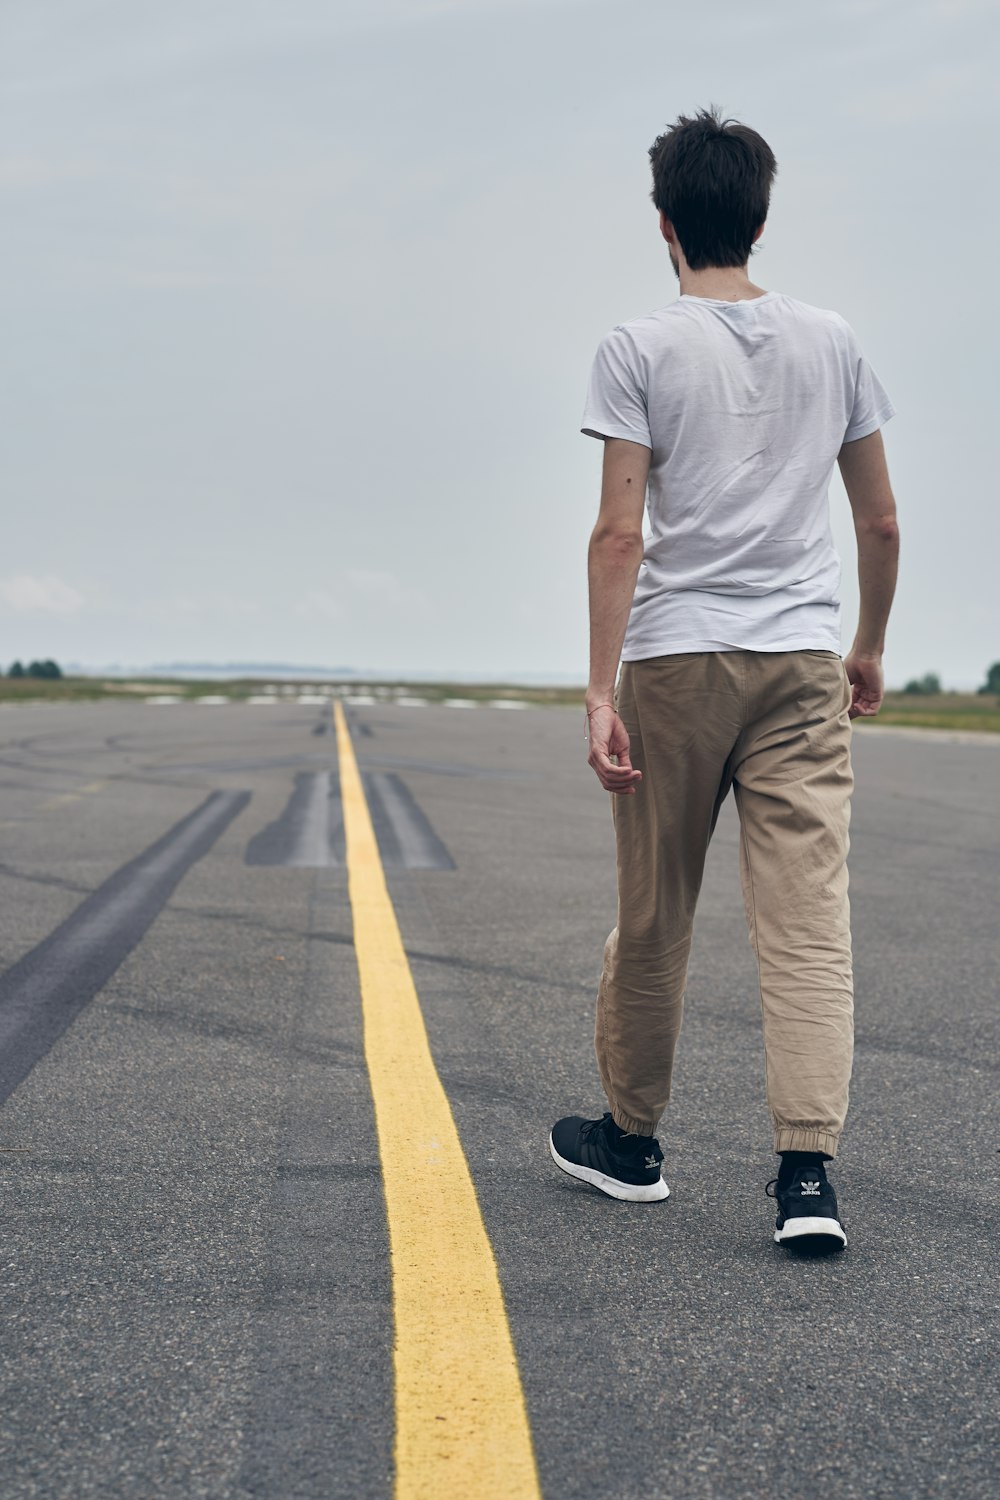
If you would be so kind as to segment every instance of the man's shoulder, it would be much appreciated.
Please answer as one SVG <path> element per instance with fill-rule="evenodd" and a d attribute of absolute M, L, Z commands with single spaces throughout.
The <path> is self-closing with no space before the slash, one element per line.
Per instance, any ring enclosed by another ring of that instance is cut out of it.
<path fill-rule="evenodd" d="M 660 307 L 617 324 L 603 336 L 600 348 L 610 358 L 620 360 L 631 366 L 643 363 L 650 354 L 668 348 L 679 340 L 683 341 L 685 326 L 690 323 L 690 314 L 680 298 Z"/>
<path fill-rule="evenodd" d="M 841 358 L 847 358 L 855 351 L 857 340 L 852 328 L 840 313 L 801 300 L 781 292 L 769 291 L 763 297 L 728 305 L 735 311 L 731 314 L 718 302 L 693 296 L 682 297 L 655 309 L 617 324 L 601 340 L 601 349 L 606 360 L 635 369 L 672 351 L 680 355 L 684 349 L 701 347 L 707 331 L 720 311 L 736 319 L 734 327 L 743 327 L 744 314 L 734 309 L 758 308 L 758 315 L 776 331 L 785 330 L 792 339 L 836 353 Z"/>
<path fill-rule="evenodd" d="M 680 296 L 671 302 L 615 325 L 606 336 L 641 343 L 648 338 L 657 336 L 672 324 L 678 327 L 700 317 L 705 310 L 718 308 L 722 305 L 710 299 L 693 296 Z M 770 314 L 847 330 L 851 327 L 842 315 L 834 310 L 818 306 L 778 291 L 767 291 L 762 298 L 730 304 L 733 308 L 749 306 L 765 305 Z"/>
<path fill-rule="evenodd" d="M 614 326 L 606 337 L 620 336 L 638 342 L 658 332 L 673 320 L 682 319 L 685 315 L 682 300 L 678 299 L 646 313 L 636 316 Z"/>
<path fill-rule="evenodd" d="M 776 309 L 805 324 L 823 326 L 847 335 L 851 335 L 851 328 L 846 319 L 837 311 L 810 303 L 783 293 L 770 293 Z"/>

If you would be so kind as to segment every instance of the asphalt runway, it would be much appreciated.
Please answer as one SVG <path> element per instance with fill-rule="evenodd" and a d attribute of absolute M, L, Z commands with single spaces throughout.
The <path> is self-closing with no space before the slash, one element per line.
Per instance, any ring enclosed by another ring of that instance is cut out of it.
<path fill-rule="evenodd" d="M 859 1038 L 850 1119 L 835 1173 L 850 1245 L 839 1258 L 796 1260 L 772 1243 L 773 1207 L 762 1189 L 775 1170 L 763 1097 L 759 1002 L 738 887 L 735 810 L 727 804 L 711 852 L 698 921 L 674 1098 L 662 1131 L 671 1199 L 659 1205 L 618 1204 L 558 1174 L 547 1155 L 547 1131 L 558 1114 L 603 1109 L 591 1048 L 593 991 L 615 904 L 608 802 L 586 765 L 579 713 L 364 705 L 347 709 L 352 741 L 438 1074 L 448 1096 L 498 1267 L 545 1500 L 993 1499 L 1000 1490 L 998 1398 L 997 879 L 1000 872 L 1000 742 L 862 729 L 856 733 L 852 876 Z M 0 1494 L 6 1497 L 388 1497 L 393 1484 L 392 1270 L 352 932 L 338 758 L 328 706 L 41 704 L 0 710 L 0 1296 Z"/>

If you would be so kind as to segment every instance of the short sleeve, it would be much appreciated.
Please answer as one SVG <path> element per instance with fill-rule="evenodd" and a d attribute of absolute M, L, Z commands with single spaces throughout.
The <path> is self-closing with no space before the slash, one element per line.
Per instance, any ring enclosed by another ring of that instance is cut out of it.
<path fill-rule="evenodd" d="M 621 438 L 641 444 L 652 449 L 645 392 L 634 345 L 624 328 L 615 328 L 600 344 L 592 368 L 581 430 L 586 435 L 598 438 Z"/>
<path fill-rule="evenodd" d="M 894 414 L 894 408 L 886 392 L 874 371 L 862 353 L 852 332 L 851 345 L 853 384 L 853 403 L 843 441 L 851 442 L 862 438 L 881 428 Z"/>

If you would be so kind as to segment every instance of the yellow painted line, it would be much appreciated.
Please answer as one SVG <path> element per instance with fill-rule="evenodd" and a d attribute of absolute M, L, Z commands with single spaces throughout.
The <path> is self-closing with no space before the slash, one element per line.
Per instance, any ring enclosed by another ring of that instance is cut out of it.
<path fill-rule="evenodd" d="M 494 1257 L 450 1107 L 431 1054 L 422 1013 L 388 890 L 342 705 L 334 703 L 350 897 L 362 1001 L 365 1051 L 372 1089 L 388 1219 L 395 1333 L 396 1500 L 539 1500 L 540 1491 L 518 1367 Z"/>
<path fill-rule="evenodd" d="M 39 805 L 38 811 L 48 811 L 80 799 L 84 796 L 101 790 L 107 783 L 101 780 L 89 784 L 75 791 L 56 795 Z"/>

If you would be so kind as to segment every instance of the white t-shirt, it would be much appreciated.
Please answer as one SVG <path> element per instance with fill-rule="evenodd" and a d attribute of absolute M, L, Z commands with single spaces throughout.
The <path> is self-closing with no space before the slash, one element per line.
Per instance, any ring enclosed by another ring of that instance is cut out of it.
<path fill-rule="evenodd" d="M 894 410 L 847 323 L 838 315 L 770 291 L 757 299 L 729 302 L 683 295 L 674 303 L 614 329 L 601 343 L 593 366 L 582 431 L 590 436 L 624 438 L 652 449 L 647 491 L 645 548 L 622 654 L 623 661 L 693 651 L 840 649 L 840 564 L 830 530 L 828 488 L 840 446 L 881 428 Z"/>

